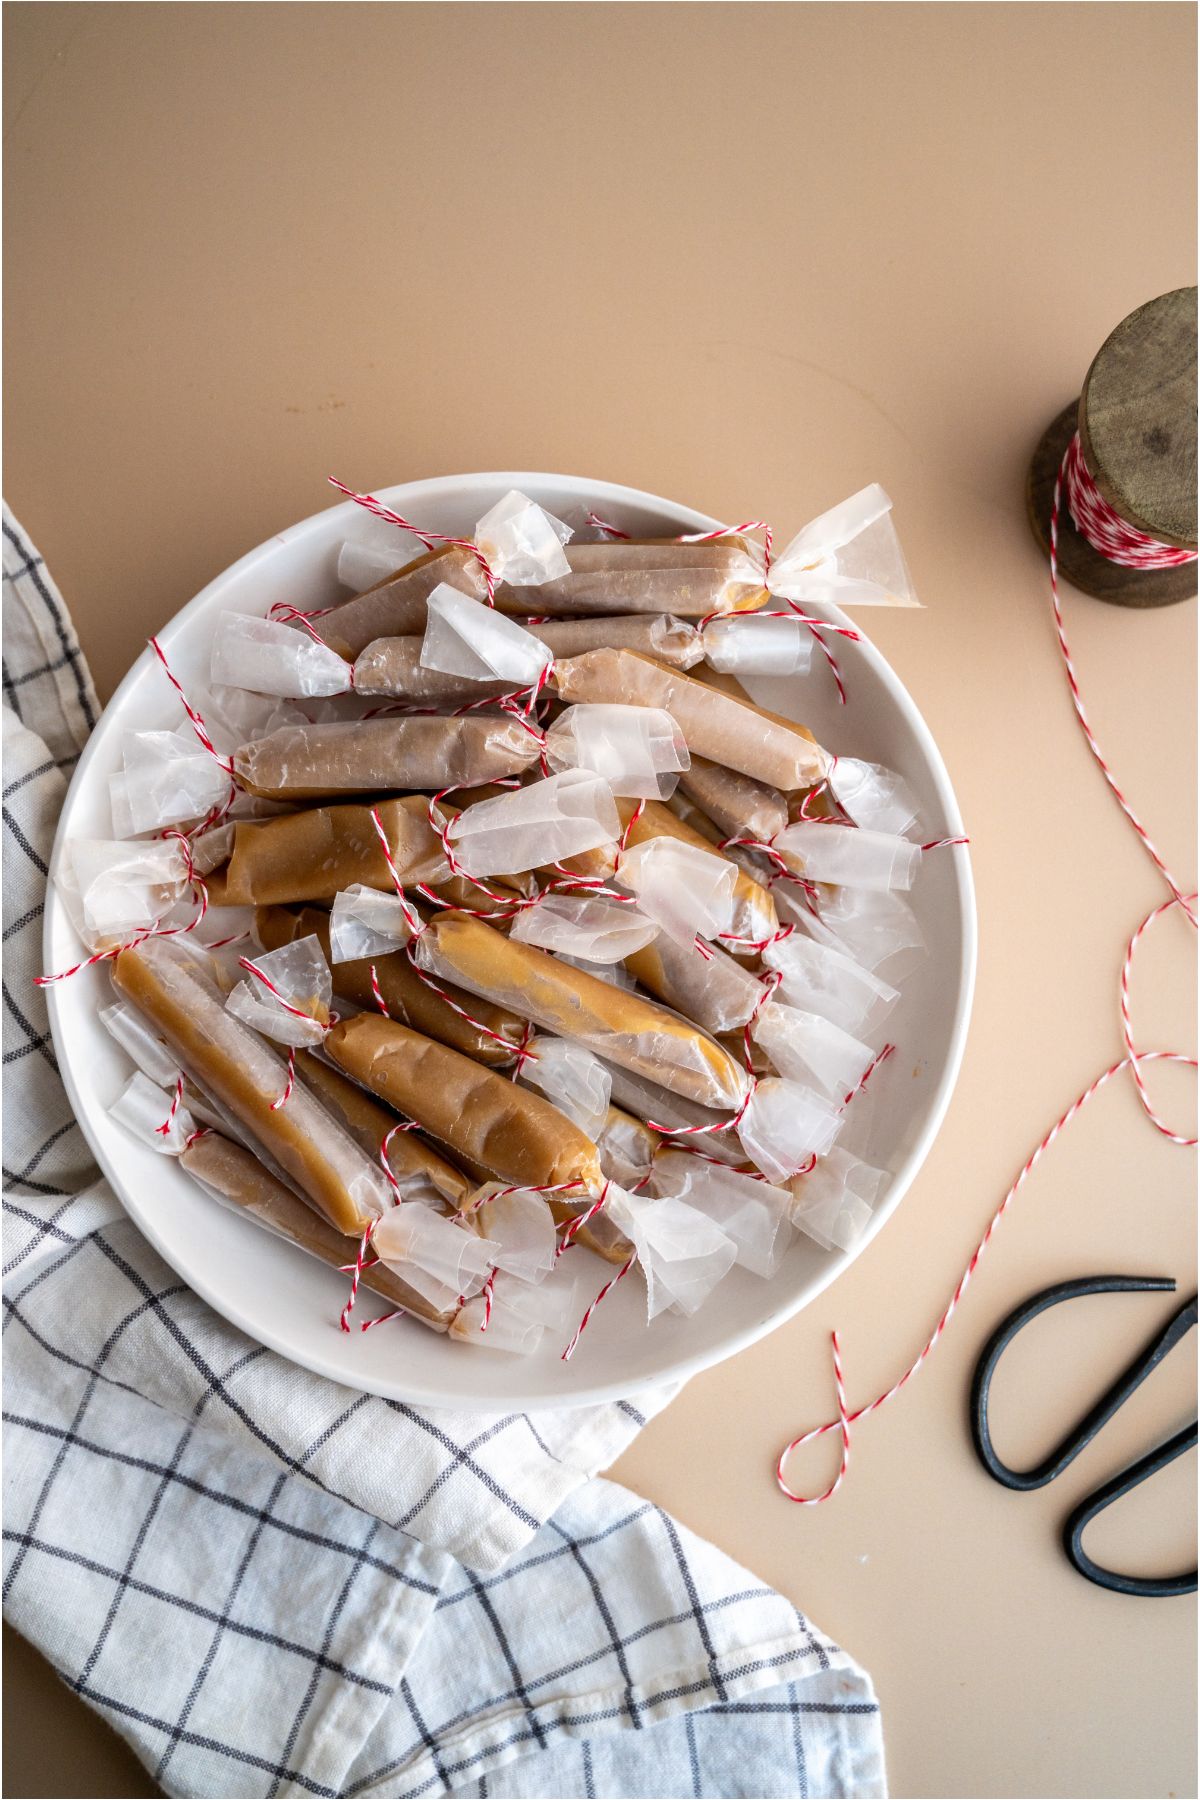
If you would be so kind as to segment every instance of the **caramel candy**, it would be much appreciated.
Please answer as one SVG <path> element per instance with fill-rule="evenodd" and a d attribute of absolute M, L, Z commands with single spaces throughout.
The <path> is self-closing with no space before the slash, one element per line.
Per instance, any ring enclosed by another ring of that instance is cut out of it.
<path fill-rule="evenodd" d="M 401 697 L 415 701 L 432 701 L 438 704 L 498 696 L 512 691 L 513 683 L 499 680 L 480 680 L 424 667 L 420 662 L 423 634 L 376 638 L 358 655 L 354 669 L 354 690 L 361 695 Z"/>
<path fill-rule="evenodd" d="M 731 536 L 705 543 L 689 544 L 669 539 L 570 544 L 564 548 L 572 573 L 559 579 L 528 587 L 501 587 L 496 600 L 506 611 L 555 617 L 593 614 L 664 613 L 700 619 L 711 613 L 757 610 L 768 598 L 756 568 L 757 549 L 742 538 Z"/>
<path fill-rule="evenodd" d="M 336 1025 L 325 1040 L 325 1052 L 343 1070 L 447 1147 L 452 1155 L 460 1153 L 506 1183 L 535 1187 L 578 1181 L 586 1192 L 597 1192 L 603 1179 L 597 1149 L 581 1130 L 540 1096 L 395 1022 L 364 1013 Z"/>
<path fill-rule="evenodd" d="M 297 1051 L 296 1066 L 305 1083 L 367 1153 L 378 1158 L 386 1136 L 398 1122 L 397 1117 L 343 1075 L 309 1051 Z M 387 1162 L 402 1185 L 424 1182 L 448 1211 L 461 1211 L 477 1185 L 413 1131 L 407 1130 L 392 1134 L 387 1151 Z"/>
<path fill-rule="evenodd" d="M 437 791 L 445 788 L 492 781 L 524 771 L 537 761 L 541 746 L 537 734 L 509 716 L 476 714 L 464 716 L 422 716 L 346 721 L 304 726 L 286 726 L 235 751 L 234 769 L 241 786 L 259 797 L 277 800 L 302 800 L 399 789 Z"/>
<path fill-rule="evenodd" d="M 457 913 L 445 913 L 434 919 L 416 943 L 418 966 L 527 1017 L 547 1031 L 579 1041 L 592 1051 L 636 1071 L 706 1106 L 738 1107 L 747 1092 L 745 1077 L 733 1059 L 705 1033 L 638 994 L 627 992 L 563 962 L 534 946 L 507 938 L 486 923 Z"/>
<path fill-rule="evenodd" d="M 570 702 L 613 702 L 663 708 L 675 719 L 691 752 L 785 791 L 812 785 L 828 771 L 828 756 L 802 726 L 781 722 L 749 702 L 738 700 L 687 675 L 665 668 L 633 651 L 600 650 L 556 663 L 553 679 L 560 697 Z"/>
<path fill-rule="evenodd" d="M 596 648 L 615 647 L 640 651 L 667 665 L 684 669 L 694 666 L 701 654 L 696 628 L 671 615 L 635 614 L 623 616 L 554 620 L 528 625 L 527 629 L 557 657 L 572 657 Z M 360 694 L 442 702 L 496 696 L 512 690 L 512 682 L 480 681 L 424 667 L 420 662 L 424 636 L 411 635 L 376 639 L 360 654 L 355 665 L 355 689 Z"/>
<path fill-rule="evenodd" d="M 693 945 L 683 946 L 663 931 L 650 944 L 624 958 L 624 966 L 650 993 L 715 1036 L 735 1030 L 746 1024 L 763 994 L 760 982 L 732 957 L 714 946 L 707 961 Z M 740 1044 L 734 1040 L 728 1046 L 736 1057 L 740 1055 Z"/>
<path fill-rule="evenodd" d="M 730 537 L 705 544 L 682 544 L 673 540 L 648 540 L 613 543 L 569 544 L 564 549 L 572 574 L 538 586 L 498 588 L 495 598 L 497 608 L 509 614 L 557 617 L 642 613 L 702 618 L 710 613 L 756 610 L 768 597 L 753 569 L 754 548 L 738 537 Z M 320 621 L 323 640 L 347 660 L 355 660 L 375 639 L 418 634 L 425 630 L 427 596 L 442 581 L 481 601 L 487 593 L 478 561 L 470 551 L 449 546 L 422 556 L 394 575 L 334 608 Z"/>
<path fill-rule="evenodd" d="M 788 804 L 782 792 L 738 771 L 724 767 L 701 757 L 693 756 L 690 769 L 681 774 L 679 785 L 683 792 L 713 823 L 722 837 L 752 837 L 760 841 L 769 841 L 788 823 Z"/>
<path fill-rule="evenodd" d="M 448 546 L 425 554 L 362 593 L 339 604 L 321 619 L 321 635 L 325 643 L 348 661 L 353 661 L 377 638 L 423 633 L 426 621 L 426 600 L 442 581 L 482 601 L 487 595 L 478 560 L 470 551 L 457 546 Z"/>
<path fill-rule="evenodd" d="M 273 1108 L 288 1084 L 287 1063 L 261 1037 L 225 1009 L 223 992 L 206 976 L 204 955 L 166 937 L 151 938 L 120 953 L 113 966 L 113 983 L 151 1023 L 177 1056 L 181 1067 L 264 1148 L 269 1158 L 340 1233 L 361 1233 L 389 1202 L 390 1188 L 380 1168 L 360 1148 L 348 1131 L 326 1111 L 298 1075 L 286 1104 Z"/>
<path fill-rule="evenodd" d="M 254 1218 L 259 1223 L 335 1269 L 355 1261 L 357 1246 L 355 1238 L 343 1236 L 265 1169 L 248 1150 L 211 1131 L 183 1151 L 179 1159 L 183 1167 L 206 1188 Z M 362 1284 L 436 1329 L 445 1330 L 454 1314 L 437 1311 L 385 1264 L 376 1260 L 363 1269 Z"/>
<path fill-rule="evenodd" d="M 449 999 L 442 998 L 420 978 L 403 950 L 373 960 L 377 982 L 390 1017 L 489 1066 L 509 1068 L 527 1028 L 526 1020 L 443 982 Z M 328 958 L 329 942 L 329 915 L 307 907 L 296 914 L 285 908 L 261 908 L 256 914 L 254 930 L 265 950 L 276 949 L 300 936 L 317 935 Z M 332 965 L 334 993 L 370 1011 L 378 1007 L 371 981 L 371 960 L 354 960 Z M 479 1025 L 470 1023 L 450 1002 L 464 1008 Z"/>
<path fill-rule="evenodd" d="M 307 809 L 261 822 L 239 821 L 234 828 L 234 848 L 227 864 L 208 879 L 210 899 L 217 904 L 275 905 L 307 901 L 331 901 L 339 891 L 356 883 L 390 891 L 395 887 L 368 807 L 360 804 Z M 450 874 L 439 838 L 430 823 L 428 802 L 421 796 L 379 801 L 376 808 L 403 883 L 435 882 Z"/>

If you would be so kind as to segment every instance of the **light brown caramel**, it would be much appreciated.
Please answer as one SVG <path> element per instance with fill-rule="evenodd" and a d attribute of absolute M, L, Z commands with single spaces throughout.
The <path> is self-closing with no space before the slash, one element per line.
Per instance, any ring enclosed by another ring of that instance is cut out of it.
<path fill-rule="evenodd" d="M 597 1148 L 578 1127 L 544 1099 L 454 1051 L 376 1014 L 363 1013 L 334 1027 L 324 1042 L 327 1055 L 344 1071 L 400 1113 L 411 1118 L 453 1154 L 461 1153 L 505 1182 L 531 1187 L 576 1181 L 593 1193 L 602 1179 Z"/>

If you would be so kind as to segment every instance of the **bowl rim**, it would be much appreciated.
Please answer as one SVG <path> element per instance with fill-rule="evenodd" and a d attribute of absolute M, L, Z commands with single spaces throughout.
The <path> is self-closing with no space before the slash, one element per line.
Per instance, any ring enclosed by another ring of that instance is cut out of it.
<path fill-rule="evenodd" d="M 969 847 L 954 858 L 961 927 L 957 998 L 948 1048 L 923 1125 L 861 1237 L 850 1250 L 830 1255 L 813 1276 L 718 1344 L 669 1359 L 662 1369 L 615 1380 L 600 1379 L 561 1396 L 521 1393 L 519 1359 L 513 1359 L 513 1394 L 499 1406 L 491 1395 L 476 1401 L 428 1385 L 406 1367 L 393 1382 L 368 1369 L 360 1380 L 306 1346 L 298 1348 L 221 1291 L 220 1283 L 181 1265 L 177 1251 L 157 1226 L 153 1211 L 133 1201 L 94 1132 L 71 1058 L 67 1053 L 59 987 L 44 988 L 60 1073 L 75 1117 L 101 1169 L 127 1213 L 155 1250 L 209 1306 L 248 1336 L 301 1367 L 359 1391 L 430 1407 L 479 1408 L 491 1412 L 569 1410 L 625 1399 L 687 1379 L 734 1356 L 779 1328 L 822 1294 L 861 1255 L 897 1209 L 925 1161 L 944 1120 L 961 1068 L 974 998 L 978 949 L 977 907 Z M 621 483 L 548 471 L 474 471 L 364 489 L 396 510 L 410 509 L 431 491 L 439 504 L 482 487 L 500 489 L 555 486 L 575 490 L 581 498 L 656 511 L 690 531 L 722 529 L 722 521 L 671 499 Z M 889 694 L 927 760 L 949 837 L 966 835 L 950 776 L 929 726 L 899 677 L 859 624 L 832 605 L 826 609 L 831 622 L 852 626 L 861 635 L 857 647 Z M 349 526 L 361 509 L 350 499 L 319 510 L 267 538 L 218 573 L 155 634 L 166 650 L 220 589 L 267 560 L 279 544 L 294 545 L 325 530 L 339 513 Z M 135 659 L 104 708 L 80 756 L 62 804 L 49 866 L 56 868 L 73 802 L 101 745 L 103 719 L 117 713 L 153 657 L 148 645 Z M 48 885 L 42 935 L 44 966 L 52 966 L 53 938 L 65 911 L 51 880 Z"/>

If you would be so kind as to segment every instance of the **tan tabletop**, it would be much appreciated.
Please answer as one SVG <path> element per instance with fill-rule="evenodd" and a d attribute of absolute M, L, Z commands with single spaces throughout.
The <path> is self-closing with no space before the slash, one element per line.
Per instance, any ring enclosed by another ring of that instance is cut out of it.
<path fill-rule="evenodd" d="M 851 1399 L 876 1395 L 915 1354 L 1008 1181 L 1058 1112 L 1120 1051 L 1116 983 L 1127 935 L 1164 892 L 1086 756 L 1052 641 L 1045 566 L 1023 520 L 1022 479 L 1031 448 L 1117 320 L 1146 298 L 1194 279 L 1194 9 L 1177 5 L 163 6 L 11 5 L 7 10 L 7 498 L 50 561 L 106 696 L 147 637 L 214 573 L 276 529 L 326 504 L 328 471 L 364 487 L 457 470 L 533 467 L 597 474 L 669 494 L 730 520 L 765 515 L 784 533 L 871 479 L 886 484 L 926 610 L 866 620 L 939 737 L 972 836 L 982 930 L 979 987 L 966 1062 L 944 1131 L 899 1213 L 835 1289 L 768 1341 L 694 1382 L 614 1471 L 792 1597 L 870 1669 L 883 1701 L 892 1790 L 901 1795 L 1150 1795 L 1193 1792 L 1194 1602 L 1124 1600 L 1083 1583 L 1058 1550 L 1059 1523 L 1082 1493 L 1192 1415 L 1192 1359 L 1179 1353 L 1058 1484 L 1024 1498 L 1002 1492 L 979 1469 L 965 1427 L 972 1359 L 1003 1311 L 1051 1280 L 1112 1269 L 1193 1278 L 1194 1160 L 1153 1133 L 1125 1085 L 1109 1090 L 1051 1153 L 1004 1228 L 943 1349 L 899 1402 L 858 1429 L 848 1487 L 827 1507 L 799 1510 L 776 1494 L 771 1464 L 784 1438 L 830 1415 L 829 1327 L 841 1327 Z M 1194 603 L 1141 615 L 1066 596 L 1076 657 L 1102 740 L 1177 871 L 1193 863 Z M 1002 1450 L 1030 1460 L 1126 1360 L 1168 1306 L 1137 1296 L 1066 1308 L 1021 1341 L 999 1383 Z M 22 1649 L 9 1654 L 8 1794 L 153 1792 L 119 1744 Z M 1144 1573 L 1185 1566 L 1193 1554 L 1193 1457 L 1092 1528 L 1093 1554 Z M 1145 1044 L 1189 1047 L 1194 952 L 1173 918 L 1144 949 L 1134 1009 Z M 1195 1107 L 1188 1078 L 1152 1073 L 1155 1092 L 1185 1122 Z M 829 1439 L 794 1475 L 823 1486 L 837 1460 Z"/>

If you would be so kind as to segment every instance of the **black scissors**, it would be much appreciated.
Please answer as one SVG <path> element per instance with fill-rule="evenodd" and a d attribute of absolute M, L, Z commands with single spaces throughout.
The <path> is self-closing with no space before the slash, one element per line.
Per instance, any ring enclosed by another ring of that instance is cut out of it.
<path fill-rule="evenodd" d="M 997 1455 L 989 1434 L 988 1403 L 990 1385 L 1000 1358 L 1019 1330 L 1048 1308 L 1071 1298 L 1102 1293 L 1143 1291 L 1174 1292 L 1177 1285 L 1173 1279 L 1120 1276 L 1092 1276 L 1057 1284 L 1031 1297 L 1008 1316 L 989 1339 L 975 1369 L 971 1393 L 971 1427 L 976 1450 L 992 1478 L 1013 1490 L 1030 1491 L 1047 1485 L 1063 1472 L 1190 1329 L 1197 1325 L 1197 1295 L 1182 1305 L 1072 1430 L 1042 1462 L 1027 1471 L 1012 1470 Z M 1147 1597 L 1169 1597 L 1197 1591 L 1197 1571 L 1161 1578 L 1127 1576 L 1096 1564 L 1082 1547 L 1083 1532 L 1093 1518 L 1197 1444 L 1197 1425 L 1195 1421 L 1094 1491 L 1073 1510 L 1063 1526 L 1063 1544 L 1071 1564 L 1090 1581 L 1119 1593 Z"/>

